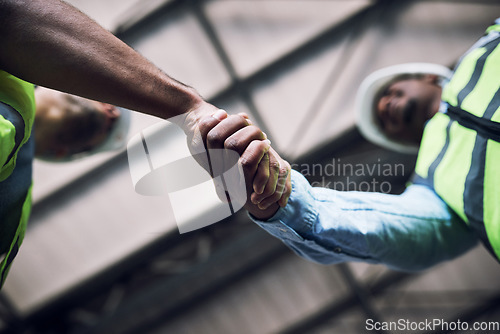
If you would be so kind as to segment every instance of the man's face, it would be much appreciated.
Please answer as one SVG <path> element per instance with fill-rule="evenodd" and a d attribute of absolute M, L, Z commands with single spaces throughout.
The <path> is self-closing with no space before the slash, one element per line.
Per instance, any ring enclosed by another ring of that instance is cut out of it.
<path fill-rule="evenodd" d="M 390 85 L 382 94 L 376 106 L 376 112 L 383 130 L 389 137 L 413 143 L 419 144 L 423 133 L 423 129 L 425 124 L 439 109 L 441 93 L 441 88 L 437 83 L 437 79 L 435 76 L 427 75 L 420 79 L 410 79 L 398 81 Z"/>
<path fill-rule="evenodd" d="M 92 150 L 92 149 L 105 141 L 116 121 L 120 116 L 119 110 L 114 106 L 39 87 L 36 91 L 36 111 L 35 128 L 36 154 L 43 157 L 62 158 L 70 155 Z"/>

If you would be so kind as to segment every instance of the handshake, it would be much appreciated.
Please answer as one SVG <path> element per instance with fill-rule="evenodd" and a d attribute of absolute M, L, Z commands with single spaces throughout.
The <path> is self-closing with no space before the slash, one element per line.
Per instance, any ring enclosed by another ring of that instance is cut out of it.
<path fill-rule="evenodd" d="M 273 216 L 280 207 L 285 207 L 291 192 L 291 168 L 289 163 L 281 158 L 272 147 L 265 133 L 252 123 L 246 114 L 228 115 L 224 110 L 218 110 L 212 115 L 201 118 L 198 123 L 199 137 L 208 151 L 220 149 L 235 151 L 239 157 L 239 161 L 246 183 L 246 191 L 247 197 L 245 207 L 255 218 L 265 220 Z M 219 196 L 223 201 L 226 196 L 223 192 L 221 187 L 216 187 Z M 202 145 L 191 140 L 191 145 Z M 203 166 L 207 166 L 204 162 L 197 160 Z"/>
<path fill-rule="evenodd" d="M 265 134 L 251 122 L 246 114 L 231 115 L 208 104 L 209 108 L 205 108 L 168 119 L 172 123 L 177 124 L 179 128 L 171 124 L 165 127 L 162 122 L 143 130 L 129 141 L 127 148 L 131 176 L 136 192 L 143 195 L 154 196 L 168 195 L 175 219 L 181 233 L 198 229 L 228 217 L 243 207 L 258 220 L 266 220 L 272 217 L 280 207 L 285 207 L 291 192 L 291 166 L 275 152 Z"/>

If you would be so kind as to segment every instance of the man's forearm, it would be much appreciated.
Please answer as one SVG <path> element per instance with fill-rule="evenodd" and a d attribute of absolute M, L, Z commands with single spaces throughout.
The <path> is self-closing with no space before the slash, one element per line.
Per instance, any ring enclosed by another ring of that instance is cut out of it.
<path fill-rule="evenodd" d="M 2 48 L 0 55 L 0 68 L 27 81 L 55 89 L 139 111 L 163 118 L 169 118 L 198 108 L 205 103 L 195 90 L 171 78 L 131 48 L 75 8 L 59 0 L 0 0 L 0 44 Z"/>

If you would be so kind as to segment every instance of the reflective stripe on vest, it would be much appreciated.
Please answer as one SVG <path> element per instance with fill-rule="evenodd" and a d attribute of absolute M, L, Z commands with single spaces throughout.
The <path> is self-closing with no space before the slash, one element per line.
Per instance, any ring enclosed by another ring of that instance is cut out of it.
<path fill-rule="evenodd" d="M 500 25 L 497 19 L 497 24 L 487 29 L 488 34 L 461 59 L 450 82 L 443 90 L 442 100 L 448 104 L 447 113 L 438 113 L 429 121 L 425 128 L 415 172 L 437 191 L 436 192 L 479 236 L 490 251 L 500 260 L 500 105 Z"/>

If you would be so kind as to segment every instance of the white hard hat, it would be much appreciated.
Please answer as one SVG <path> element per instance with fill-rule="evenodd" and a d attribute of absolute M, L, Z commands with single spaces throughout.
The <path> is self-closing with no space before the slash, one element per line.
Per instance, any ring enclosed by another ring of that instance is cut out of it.
<path fill-rule="evenodd" d="M 393 79 L 398 76 L 404 74 L 432 74 L 437 75 L 445 81 L 450 78 L 453 72 L 448 68 L 442 65 L 429 63 L 406 63 L 383 68 L 372 73 L 363 81 L 358 91 L 356 99 L 356 122 L 359 129 L 364 137 L 374 143 L 391 150 L 403 153 L 416 153 L 419 146 L 410 144 L 390 138 L 382 130 L 377 119 L 374 111 L 375 99 L 383 87 Z"/>

